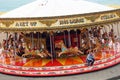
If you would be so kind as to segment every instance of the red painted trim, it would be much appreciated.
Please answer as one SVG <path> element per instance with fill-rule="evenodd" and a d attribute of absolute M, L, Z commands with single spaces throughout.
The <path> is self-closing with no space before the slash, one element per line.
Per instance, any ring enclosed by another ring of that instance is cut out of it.
<path fill-rule="evenodd" d="M 22 70 L 15 68 L 11 68 L 0 66 L 0 72 L 2 73 L 14 75 L 23 76 L 60 76 L 64 75 L 77 74 L 83 73 L 90 72 L 103 69 L 109 67 L 113 66 L 119 63 L 120 63 L 120 54 L 116 55 L 115 56 L 113 59 L 108 58 L 108 60 L 104 62 L 102 59 L 99 64 L 97 63 L 94 64 L 96 65 L 89 67 L 87 67 L 83 66 L 84 67 L 71 68 L 61 69 L 47 70 L 43 71 L 45 70 L 37 70 L 39 71 L 35 70 Z M 43 72 L 49 72 L 47 73 L 52 72 L 53 72 L 53 74 L 37 74 L 33 74 L 34 72 L 38 73 L 37 72 L 45 73 Z M 25 74 L 23 74 L 25 73 L 21 74 L 23 72 L 29 72 Z M 63 73 L 59 74 L 61 73 L 58 73 L 63 71 L 65 73 Z M 20 73 L 13 73 L 17 71 Z M 5 71 L 7 70 L 10 70 L 10 72 Z M 100 67 L 97 66 L 101 66 L 99 65 L 104 65 Z M 70 65 L 73 66 L 75 65 Z M 99 68 L 95 68 L 97 67 L 98 67 Z M 31 72 L 32 74 L 29 73 Z M 56 74 L 54 74 L 55 73 L 56 71 Z M 55 67 L 54 65 L 53 67 Z M 108 65 L 105 65 L 106 64 Z M 86 69 L 88 70 L 85 70 Z"/>

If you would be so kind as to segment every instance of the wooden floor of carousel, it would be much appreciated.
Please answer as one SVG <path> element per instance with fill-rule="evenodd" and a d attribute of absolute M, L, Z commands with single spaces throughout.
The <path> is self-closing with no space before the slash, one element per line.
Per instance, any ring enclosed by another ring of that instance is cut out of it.
<path fill-rule="evenodd" d="M 86 58 L 86 55 L 82 55 L 73 57 L 60 58 L 54 59 L 49 59 L 35 58 L 37 59 L 31 58 L 22 58 L 18 57 L 14 58 L 10 58 L 8 57 L 4 59 L 1 58 L 0 61 L 0 72 L 8 74 L 24 76 L 57 76 L 62 75 L 75 74 L 89 72 L 97 70 L 104 69 L 104 68 L 112 66 L 119 63 L 120 61 L 120 53 L 119 53 L 115 51 L 111 50 L 106 52 L 106 55 L 103 60 L 102 53 L 103 52 L 99 52 L 95 54 L 95 62 L 93 66 L 88 67 L 85 65 L 86 61 L 85 62 Z"/>

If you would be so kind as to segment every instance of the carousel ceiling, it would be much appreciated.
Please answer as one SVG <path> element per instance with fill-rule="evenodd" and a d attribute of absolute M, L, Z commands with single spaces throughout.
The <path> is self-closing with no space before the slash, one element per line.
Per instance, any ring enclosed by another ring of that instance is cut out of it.
<path fill-rule="evenodd" d="M 104 5 L 103 5 L 96 3 L 91 2 L 84 0 L 63 0 L 65 1 L 59 0 L 35 0 L 35 1 L 30 3 L 26 5 L 24 5 L 9 12 L 1 16 L 0 17 L 1 18 L 22 18 L 37 17 L 52 17 L 59 16 L 74 15 L 79 14 L 90 13 L 104 11 L 112 10 L 115 9 Z"/>

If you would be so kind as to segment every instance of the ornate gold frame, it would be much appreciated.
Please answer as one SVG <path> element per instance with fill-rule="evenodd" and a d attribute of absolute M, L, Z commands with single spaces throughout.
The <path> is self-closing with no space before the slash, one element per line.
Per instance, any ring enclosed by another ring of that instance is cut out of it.
<path fill-rule="evenodd" d="M 60 30 L 61 31 L 66 30 L 70 30 L 79 29 L 85 27 L 83 28 L 87 27 L 91 27 L 97 25 L 102 25 L 111 23 L 118 22 L 120 21 L 120 9 L 116 9 L 114 10 L 99 12 L 92 13 L 82 14 L 73 15 L 63 16 L 49 17 L 45 17 L 29 18 L 25 17 L 27 18 L 0 18 L 0 23 L 4 24 L 6 27 L 0 27 L 0 32 L 45 32 L 56 31 Z M 76 17 L 84 17 L 86 19 L 91 21 L 91 23 L 81 24 L 69 25 L 69 28 L 68 25 L 64 26 L 50 27 L 51 25 L 55 23 L 58 19 L 74 18 Z M 48 27 L 38 27 L 26 28 L 28 27 L 24 28 L 14 28 L 16 27 L 12 28 L 9 28 L 9 26 L 13 24 L 15 21 L 20 21 L 18 20 L 23 21 L 21 20 L 25 21 L 29 21 L 27 20 L 32 21 L 37 20 L 43 24 L 44 24 Z M 95 22 L 96 18 L 97 20 L 99 16 L 105 14 L 111 14 L 109 13 L 114 13 L 119 17 L 111 20 L 107 20 Z"/>

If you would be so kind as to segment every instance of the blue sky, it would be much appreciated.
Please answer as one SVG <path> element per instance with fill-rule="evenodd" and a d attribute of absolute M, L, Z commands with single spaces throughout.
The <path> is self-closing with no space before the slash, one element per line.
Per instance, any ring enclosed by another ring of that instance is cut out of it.
<path fill-rule="evenodd" d="M 96 2 L 101 4 L 110 5 L 120 5 L 120 0 L 86 0 L 89 1 Z"/>
<path fill-rule="evenodd" d="M 16 8 L 31 2 L 36 0 L 0 0 L 0 11 L 7 12 L 5 11 L 9 11 Z M 120 5 L 120 0 L 86 0 L 89 1 L 94 2 L 106 5 Z"/>
<path fill-rule="evenodd" d="M 20 6 L 24 5 L 33 1 L 36 1 L 34 0 L 0 0 L 0 11 L 5 11 L 5 12 L 16 8 Z"/>

